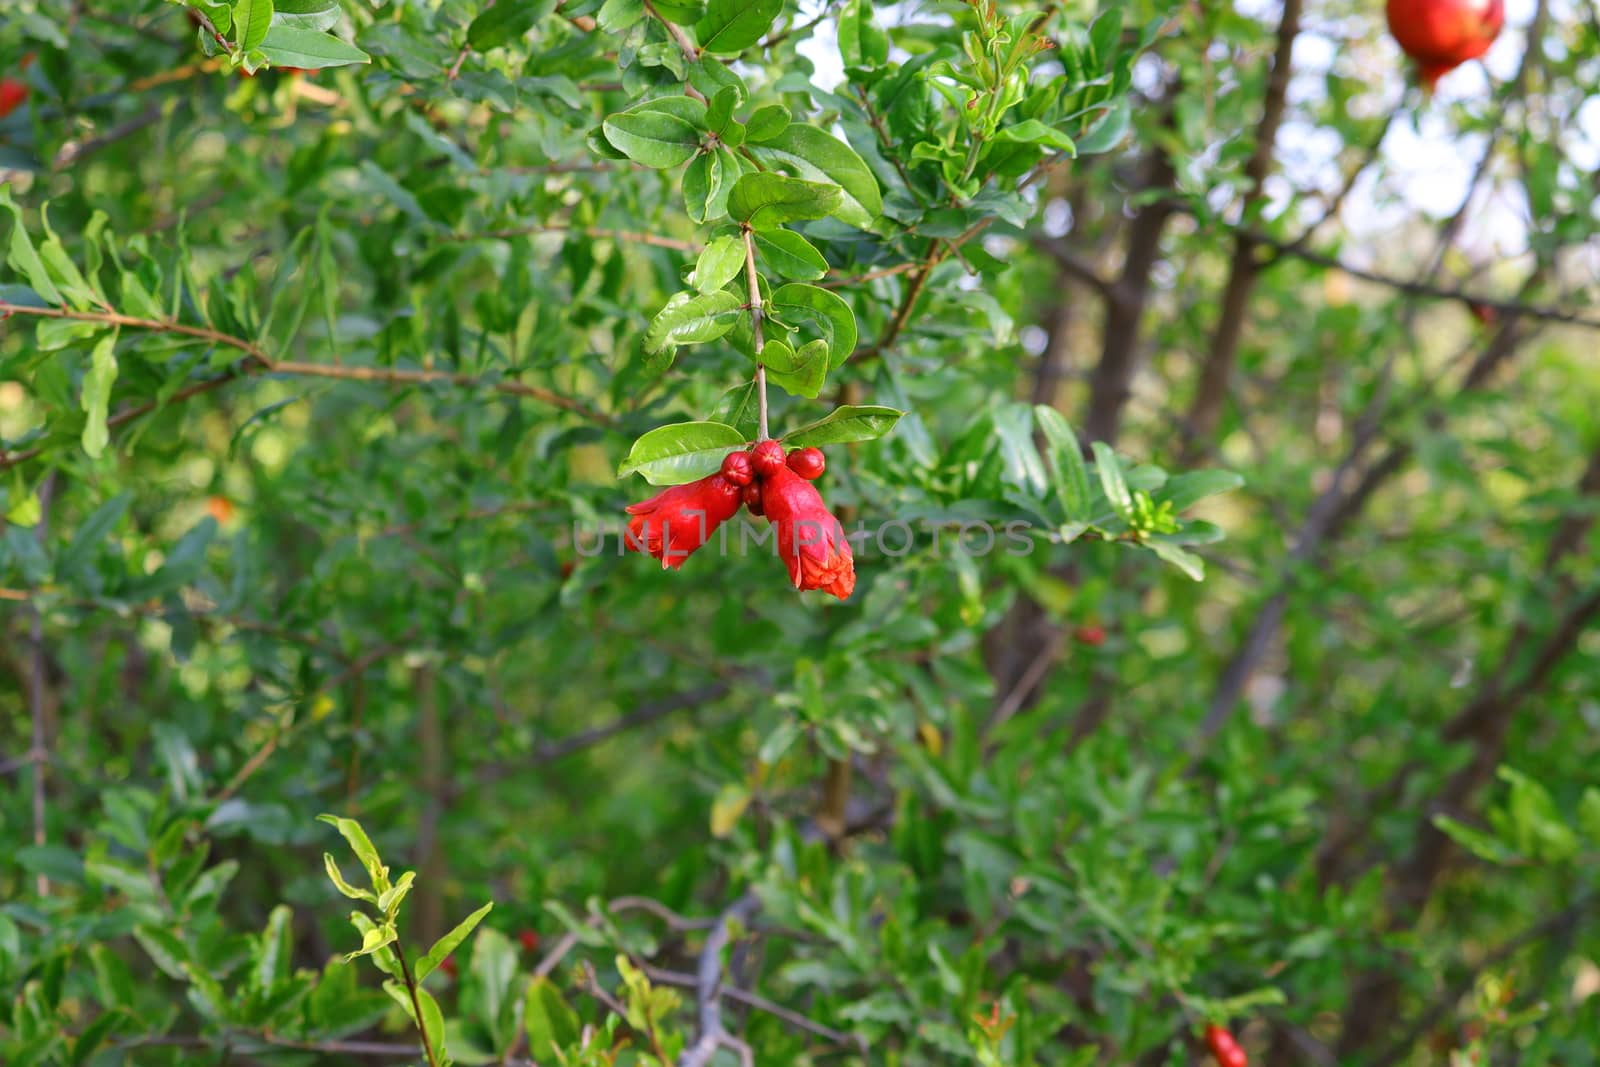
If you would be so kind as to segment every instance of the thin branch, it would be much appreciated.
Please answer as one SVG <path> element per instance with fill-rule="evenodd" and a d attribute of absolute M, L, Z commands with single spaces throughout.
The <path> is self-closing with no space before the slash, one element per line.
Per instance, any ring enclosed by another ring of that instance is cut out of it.
<path fill-rule="evenodd" d="M 747 891 L 722 913 L 701 950 L 694 988 L 698 1007 L 698 1030 L 696 1039 L 684 1049 L 677 1062 L 677 1067 L 705 1067 L 728 1036 L 721 1018 L 722 974 L 722 952 L 732 937 L 732 925 L 745 923 L 760 910 L 761 902 L 753 891 Z"/>
<path fill-rule="evenodd" d="M 1243 334 L 1250 298 L 1261 267 L 1255 243 L 1247 230 L 1236 235 L 1228 279 L 1221 300 L 1220 310 L 1187 417 L 1180 424 L 1184 465 L 1192 461 L 1199 443 L 1210 436 L 1219 420 Z M 1284 0 L 1277 33 L 1277 42 L 1252 155 L 1244 171 L 1250 184 L 1241 204 L 1241 219 L 1252 219 L 1266 199 L 1264 184 L 1272 166 L 1278 130 L 1285 112 L 1294 45 L 1300 29 L 1302 0 Z"/>
<path fill-rule="evenodd" d="M 921 264 L 917 261 L 907 261 L 890 267 L 877 269 L 855 276 L 827 280 L 817 283 L 820 287 L 832 289 L 848 288 L 883 278 L 894 276 L 917 269 Z"/>
<path fill-rule="evenodd" d="M 751 323 L 756 364 L 754 379 L 758 405 L 758 420 L 757 441 L 766 441 L 769 437 L 768 408 L 766 373 L 762 357 L 764 349 L 763 313 L 755 254 L 755 243 L 751 227 L 747 223 L 741 225 L 745 254 L 745 269 L 748 298 L 748 307 Z"/>
<path fill-rule="evenodd" d="M 1038 234 L 1030 240 L 1033 246 L 1049 255 L 1065 273 L 1086 283 L 1103 298 L 1111 298 L 1113 283 L 1100 274 L 1093 264 L 1079 256 L 1069 243 L 1062 239 Z"/>
<path fill-rule="evenodd" d="M 719 991 L 720 996 L 772 1016 L 795 1028 L 812 1034 L 841 1047 L 853 1047 L 865 1053 L 864 1042 L 858 1036 L 843 1032 L 814 1021 L 802 1014 L 764 997 L 737 987 L 723 986 Z M 696 975 L 660 968 L 641 961 L 640 968 L 653 982 L 684 988 L 697 988 L 698 980 Z"/>
<path fill-rule="evenodd" d="M 694 65 L 700 61 L 700 51 L 680 27 L 662 15 L 650 0 L 643 0 L 643 7 L 648 15 L 664 27 L 669 36 L 679 49 L 687 64 Z M 686 81 L 683 87 L 684 93 L 694 99 L 705 102 L 706 97 Z"/>

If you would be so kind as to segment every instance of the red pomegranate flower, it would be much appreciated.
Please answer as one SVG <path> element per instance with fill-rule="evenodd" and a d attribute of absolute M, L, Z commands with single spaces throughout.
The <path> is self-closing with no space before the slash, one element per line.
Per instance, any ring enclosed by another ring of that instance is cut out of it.
<path fill-rule="evenodd" d="M 847 599 L 854 589 L 855 577 L 852 553 L 838 521 L 828 510 L 815 487 L 785 466 L 780 466 L 761 480 L 761 500 L 766 516 L 776 527 L 778 550 L 788 568 L 793 585 L 801 590 L 820 589 L 840 599 Z"/>
<path fill-rule="evenodd" d="M 719 473 L 692 483 L 670 487 L 649 500 L 628 506 L 626 510 L 631 516 L 624 544 L 628 551 L 644 551 L 661 561 L 664 568 L 678 569 L 689 555 L 704 545 L 720 524 L 733 516 L 740 504 L 740 489 Z"/>
<path fill-rule="evenodd" d="M 1391 32 L 1403 50 L 1418 63 L 1421 80 L 1430 90 L 1440 78 L 1458 65 L 1481 56 L 1487 51 L 1499 33 L 1504 23 L 1504 0 L 1387 0 L 1386 12 Z"/>

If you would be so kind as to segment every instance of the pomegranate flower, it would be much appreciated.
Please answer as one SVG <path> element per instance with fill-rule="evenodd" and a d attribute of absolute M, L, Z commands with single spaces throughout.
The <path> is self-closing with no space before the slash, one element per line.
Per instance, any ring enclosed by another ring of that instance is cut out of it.
<path fill-rule="evenodd" d="M 670 487 L 649 500 L 628 506 L 626 510 L 631 516 L 623 546 L 630 551 L 644 551 L 661 561 L 663 568 L 679 568 L 689 555 L 705 544 L 720 524 L 732 517 L 740 506 L 740 489 L 719 473 L 691 483 Z"/>
<path fill-rule="evenodd" d="M 798 590 L 820 589 L 840 599 L 847 599 L 854 589 L 855 577 L 852 553 L 838 521 L 827 509 L 815 486 L 786 467 L 779 467 L 761 479 L 761 500 L 766 516 L 776 527 L 778 550 L 788 568 L 792 582 Z"/>

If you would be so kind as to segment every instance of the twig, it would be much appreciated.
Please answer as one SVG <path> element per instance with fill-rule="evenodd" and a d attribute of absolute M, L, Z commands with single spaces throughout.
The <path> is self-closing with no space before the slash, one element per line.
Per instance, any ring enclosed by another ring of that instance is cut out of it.
<path fill-rule="evenodd" d="M 662 15 L 650 0 L 643 0 L 643 8 L 649 16 L 663 26 L 669 36 L 678 47 L 687 64 L 691 66 L 700 61 L 700 51 L 680 27 Z M 684 93 L 694 99 L 705 102 L 707 97 L 686 81 L 683 87 Z"/>
<path fill-rule="evenodd" d="M 1261 268 L 1255 242 L 1247 229 L 1236 233 L 1228 278 L 1220 303 L 1220 311 L 1187 415 L 1180 424 L 1182 464 L 1193 463 L 1198 443 L 1209 438 L 1219 420 L 1240 345 L 1251 298 Z M 1252 154 L 1244 170 L 1249 186 L 1241 206 L 1241 218 L 1251 219 L 1266 199 L 1265 182 L 1272 167 L 1278 130 L 1285 112 L 1294 45 L 1300 29 L 1302 0 L 1284 0 L 1277 32 L 1277 41 Z"/>
<path fill-rule="evenodd" d="M 747 891 L 722 913 L 701 950 L 694 987 L 698 1006 L 698 1030 L 696 1040 L 684 1049 L 677 1062 L 677 1067 L 705 1067 L 729 1035 L 724 1028 L 721 1015 L 722 977 L 722 952 L 731 938 L 733 923 L 744 924 L 760 910 L 761 902 L 753 891 Z"/>
<path fill-rule="evenodd" d="M 141 113 L 111 128 L 101 135 L 81 141 L 68 141 L 61 146 L 52 163 L 52 169 L 58 171 L 80 162 L 87 157 L 116 142 L 132 135 L 155 123 L 161 118 L 162 110 L 160 101 L 152 101 Z"/>
<path fill-rule="evenodd" d="M 741 227 L 745 251 L 745 268 L 748 296 L 748 307 L 751 323 L 756 364 L 754 379 L 758 405 L 758 418 L 757 441 L 764 441 L 769 438 L 768 405 L 765 368 L 762 358 L 764 343 L 762 319 L 763 313 L 755 255 L 755 244 L 752 228 L 745 222 Z"/>
<path fill-rule="evenodd" d="M 842 1047 L 853 1047 L 865 1053 L 864 1041 L 857 1036 L 830 1028 L 784 1006 L 752 992 L 734 986 L 723 986 L 719 991 L 720 996 L 772 1016 L 798 1029 L 815 1035 Z M 697 988 L 698 980 L 695 975 L 661 968 L 641 962 L 640 968 L 653 982 L 685 988 Z"/>
<path fill-rule="evenodd" d="M 917 261 L 907 261 L 890 267 L 877 269 L 858 275 L 845 278 L 831 279 L 817 283 L 820 287 L 829 289 L 848 288 L 882 278 L 894 276 L 917 269 L 921 264 Z"/>
<path fill-rule="evenodd" d="M 439 1067 L 439 1061 L 427 1029 L 417 993 L 418 985 L 411 971 L 400 941 L 397 937 L 393 943 L 394 953 L 402 972 L 402 976 L 411 1002 L 414 1018 L 422 1046 L 430 1067 Z"/>

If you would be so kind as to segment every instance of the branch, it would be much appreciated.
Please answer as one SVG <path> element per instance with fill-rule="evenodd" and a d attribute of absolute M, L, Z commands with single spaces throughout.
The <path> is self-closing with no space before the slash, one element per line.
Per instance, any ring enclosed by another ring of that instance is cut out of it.
<path fill-rule="evenodd" d="M 760 910 L 761 903 L 753 891 L 747 891 L 723 912 L 701 950 L 695 982 L 696 999 L 698 1004 L 698 1035 L 695 1041 L 686 1047 L 677 1061 L 677 1067 L 706 1067 L 718 1048 L 726 1045 L 731 1037 L 724 1028 L 721 1016 L 722 976 L 722 952 L 731 938 L 731 928 L 734 923 L 744 924 Z"/>
<path fill-rule="evenodd" d="M 1229 276 L 1221 301 L 1221 309 L 1187 417 L 1180 422 L 1182 466 L 1193 461 L 1197 442 L 1210 436 L 1218 420 L 1232 374 L 1247 315 L 1250 297 L 1261 266 L 1257 258 L 1255 242 L 1246 230 L 1236 236 Z M 1241 219 L 1252 219 L 1265 200 L 1264 183 L 1272 165 L 1276 138 L 1285 110 L 1294 43 L 1299 32 L 1302 0 L 1284 0 L 1277 35 L 1277 44 L 1252 155 L 1244 171 L 1250 186 L 1241 206 Z"/>
<path fill-rule="evenodd" d="M 1104 299 L 1110 299 L 1113 294 L 1113 283 L 1101 275 L 1093 264 L 1079 256 L 1068 242 L 1060 238 L 1038 235 L 1031 240 L 1035 248 L 1048 254 L 1066 273 L 1089 285 Z"/>
<path fill-rule="evenodd" d="M 465 388 L 486 388 L 501 394 L 533 399 L 577 414 L 605 426 L 613 422 L 610 416 L 594 410 L 576 399 L 539 387 L 515 381 L 485 382 L 471 374 L 441 371 L 323 364 L 273 360 L 258 344 L 208 327 L 199 327 L 168 320 L 141 319 L 119 313 L 36 307 L 0 301 L 0 320 L 10 314 L 94 322 L 120 327 L 189 336 L 243 352 L 246 358 L 216 377 L 184 386 L 164 401 L 147 401 L 112 415 L 107 421 L 108 428 L 116 428 L 170 404 L 214 390 L 242 377 L 277 375 L 362 381 L 399 385 L 448 384 Z M 0 452 L 0 471 L 41 456 L 45 450 L 42 446 L 19 452 Z"/>
<path fill-rule="evenodd" d="M 769 437 L 768 404 L 765 367 L 762 358 L 764 347 L 763 324 L 763 313 L 755 255 L 755 244 L 752 230 L 747 222 L 740 225 L 745 254 L 745 267 L 748 307 L 751 324 L 756 365 L 754 376 L 758 405 L 757 441 L 766 441 Z"/>

